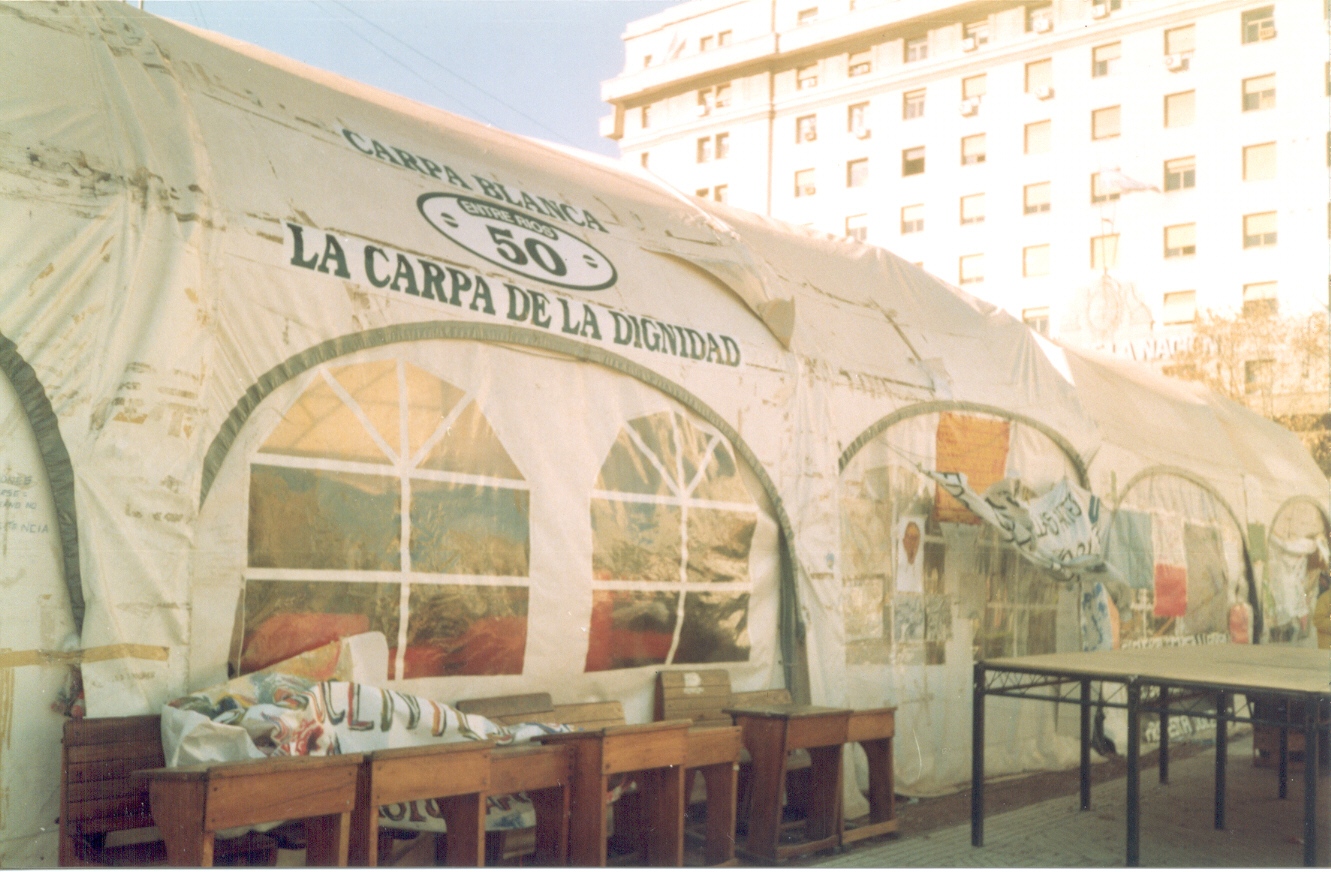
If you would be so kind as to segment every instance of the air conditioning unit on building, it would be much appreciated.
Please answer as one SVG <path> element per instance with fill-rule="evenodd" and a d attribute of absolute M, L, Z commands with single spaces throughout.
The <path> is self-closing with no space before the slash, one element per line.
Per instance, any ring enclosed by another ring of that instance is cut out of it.
<path fill-rule="evenodd" d="M 806 185 L 801 187 L 801 196 L 812 196 L 816 194 L 816 187 L 813 185 Z"/>
<path fill-rule="evenodd" d="M 1092 7 L 1092 18 L 1099 19 L 1108 18 L 1110 11 L 1108 4 L 1095 3 Z"/>
<path fill-rule="evenodd" d="M 980 98 L 976 97 L 970 97 L 962 100 L 959 107 L 961 116 L 972 116 L 977 113 L 980 105 Z"/>
<path fill-rule="evenodd" d="M 1043 86 L 1036 89 L 1034 93 L 1037 99 L 1044 100 L 1051 99 L 1054 95 L 1054 90 L 1052 86 Z"/>
<path fill-rule="evenodd" d="M 1182 71 L 1188 69 L 1189 65 L 1189 60 L 1186 56 L 1180 55 L 1166 55 L 1164 58 L 1164 64 L 1169 71 Z"/>
<path fill-rule="evenodd" d="M 1053 28 L 1053 21 L 1049 18 L 1038 18 L 1033 21 L 1033 28 L 1036 33 L 1045 33 L 1050 32 Z"/>
<path fill-rule="evenodd" d="M 871 129 L 862 127 L 852 130 L 855 137 L 862 140 L 870 138 L 872 133 Z"/>
<path fill-rule="evenodd" d="M 801 135 L 801 139 L 806 142 L 811 142 L 817 139 L 816 131 L 811 129 L 805 129 Z"/>
<path fill-rule="evenodd" d="M 963 51 L 967 52 L 975 50 L 977 47 L 977 41 L 975 37 L 965 37 L 961 42 L 961 47 Z"/>

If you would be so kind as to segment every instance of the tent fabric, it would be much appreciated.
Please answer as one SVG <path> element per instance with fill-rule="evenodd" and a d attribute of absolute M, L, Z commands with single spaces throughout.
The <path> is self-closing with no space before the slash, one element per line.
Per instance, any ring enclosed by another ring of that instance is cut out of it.
<path fill-rule="evenodd" d="M 681 195 L 639 169 L 495 130 L 113 2 L 0 4 L 0 335 L 4 335 L 3 475 L 18 477 L 35 537 L 22 584 L 3 588 L 27 623 L 12 642 L 16 703 L 7 735 L 30 737 L 0 767 L 0 804 L 38 783 L 42 799 L 0 815 L 0 860 L 52 863 L 59 720 L 47 707 L 76 660 L 90 716 L 142 713 L 301 646 L 364 630 L 383 632 L 393 653 L 383 679 L 390 690 L 437 700 L 554 689 L 562 701 L 620 698 L 631 722 L 648 719 L 655 671 L 710 663 L 727 667 L 738 690 L 784 684 L 815 704 L 899 705 L 898 783 L 921 792 L 949 789 L 968 773 L 969 666 L 976 656 L 1080 648 L 1080 601 L 960 512 L 936 524 L 937 492 L 893 453 L 903 451 L 927 469 L 975 463 L 1041 494 L 1063 477 L 1114 503 L 1132 480 L 1170 466 L 1206 482 L 1236 521 L 1265 523 L 1295 494 L 1323 503 L 1325 482 L 1296 441 L 1241 409 L 1089 354 L 1050 347 L 1014 319 L 887 252 Z M 1013 707 L 990 755 L 992 773 L 1064 765 L 1076 747 L 1043 707 Z M 1243 533 L 1193 533 L 1198 584 L 1243 561 Z M 847 812 L 864 803 L 847 778 Z M 1146 500 L 1136 512 L 1181 511 Z M 1182 507 L 1206 501 L 1183 488 Z"/>

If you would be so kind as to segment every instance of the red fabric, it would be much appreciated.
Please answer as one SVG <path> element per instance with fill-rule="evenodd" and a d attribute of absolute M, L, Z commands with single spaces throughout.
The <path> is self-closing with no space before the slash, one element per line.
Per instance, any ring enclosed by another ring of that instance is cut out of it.
<path fill-rule="evenodd" d="M 345 637 L 367 632 L 369 628 L 369 617 L 361 614 L 284 613 L 273 616 L 262 622 L 245 640 L 240 668 L 242 674 L 255 671 L 277 662 Z"/>
<path fill-rule="evenodd" d="M 476 619 L 460 635 L 446 639 L 432 639 L 409 645 L 403 657 L 405 678 L 460 675 L 491 675 L 522 674 L 527 634 L 527 618 L 523 616 L 504 616 Z M 390 652 L 390 660 L 397 654 L 394 650 Z"/>
<path fill-rule="evenodd" d="M 1156 564 L 1154 570 L 1154 580 L 1155 592 L 1154 613 L 1155 617 L 1183 617 L 1187 610 L 1187 573 L 1185 567 L 1165 564 Z"/>

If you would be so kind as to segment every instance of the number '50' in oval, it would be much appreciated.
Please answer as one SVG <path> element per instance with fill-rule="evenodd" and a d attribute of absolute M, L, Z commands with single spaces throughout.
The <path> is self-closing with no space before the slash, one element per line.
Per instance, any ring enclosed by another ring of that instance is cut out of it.
<path fill-rule="evenodd" d="M 511 272 L 559 287 L 590 291 L 605 289 L 617 281 L 616 270 L 609 260 L 595 248 L 545 221 L 496 203 L 459 195 L 428 192 L 417 199 L 418 208 L 427 221 L 443 235 L 472 253 Z"/>

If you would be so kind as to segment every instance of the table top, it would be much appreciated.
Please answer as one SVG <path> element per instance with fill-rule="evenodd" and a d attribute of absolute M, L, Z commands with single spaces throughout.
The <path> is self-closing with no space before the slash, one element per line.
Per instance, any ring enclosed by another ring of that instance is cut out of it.
<path fill-rule="evenodd" d="M 853 713 L 852 709 L 808 705 L 787 704 L 761 706 L 724 708 L 725 713 L 738 716 L 782 718 L 787 719 L 809 717 L 838 716 L 847 716 Z"/>
<path fill-rule="evenodd" d="M 1070 652 L 984 660 L 983 665 L 987 670 L 1125 682 L 1133 678 L 1149 683 L 1244 692 L 1270 691 L 1331 696 L 1331 650 L 1277 645 L 1222 644 L 1218 645 L 1191 645 L 1092 652 Z"/>

